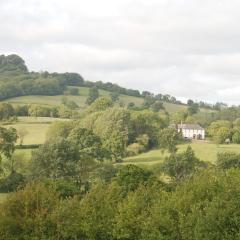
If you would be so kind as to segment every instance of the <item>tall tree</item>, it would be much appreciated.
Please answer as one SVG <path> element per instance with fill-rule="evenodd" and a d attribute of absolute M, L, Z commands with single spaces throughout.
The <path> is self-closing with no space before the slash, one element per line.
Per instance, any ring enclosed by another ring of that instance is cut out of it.
<path fill-rule="evenodd" d="M 164 172 L 170 176 L 178 182 L 182 181 L 183 180 L 187 177 L 194 173 L 197 169 L 199 167 L 204 166 L 203 162 L 202 162 L 196 157 L 194 152 L 190 146 L 188 146 L 187 150 L 184 152 L 179 154 L 173 153 L 168 157 L 166 159 L 164 163 L 163 164 L 163 168 Z"/>
<path fill-rule="evenodd" d="M 86 101 L 87 104 L 90 105 L 99 97 L 99 92 L 97 87 L 93 87 L 89 89 L 89 93 L 88 97 Z"/>
<path fill-rule="evenodd" d="M 13 154 L 15 149 L 15 144 L 17 140 L 18 137 L 16 129 L 12 128 L 7 129 L 2 127 L 0 127 L 0 163 L 4 155 L 8 160 L 11 160 Z M 11 164 L 12 166 L 11 168 L 12 172 L 14 171 L 13 166 L 13 164 Z"/>

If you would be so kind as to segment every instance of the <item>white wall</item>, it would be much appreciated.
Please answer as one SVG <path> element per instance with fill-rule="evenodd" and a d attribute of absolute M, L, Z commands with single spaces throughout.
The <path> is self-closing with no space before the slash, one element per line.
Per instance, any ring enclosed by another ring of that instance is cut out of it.
<path fill-rule="evenodd" d="M 202 135 L 202 139 L 205 139 L 205 130 L 201 130 L 187 129 L 182 129 L 182 130 L 183 137 L 192 139 L 195 134 L 196 136 L 200 134 Z M 182 131 L 179 129 L 178 128 L 178 132 Z"/>

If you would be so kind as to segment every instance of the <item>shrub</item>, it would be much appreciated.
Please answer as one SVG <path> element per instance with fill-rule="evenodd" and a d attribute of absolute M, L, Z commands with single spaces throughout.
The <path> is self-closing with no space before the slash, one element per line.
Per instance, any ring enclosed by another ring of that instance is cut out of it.
<path fill-rule="evenodd" d="M 127 156 L 134 156 L 139 154 L 143 152 L 144 152 L 145 148 L 144 146 L 139 143 L 132 143 L 134 144 L 130 144 L 127 148 Z"/>
<path fill-rule="evenodd" d="M 70 88 L 69 91 L 70 94 L 73 95 L 79 95 L 79 91 L 78 88 Z"/>
<path fill-rule="evenodd" d="M 233 134 L 232 138 L 232 142 L 238 144 L 240 143 L 240 132 L 238 131 L 237 131 Z"/>
<path fill-rule="evenodd" d="M 0 192 L 4 192 L 4 193 L 8 192 L 12 192 L 17 190 L 18 188 L 23 186 L 25 183 L 25 178 L 22 174 L 14 172 L 15 173 L 12 173 L 7 177 L 0 181 Z"/>
<path fill-rule="evenodd" d="M 237 168 L 239 168 L 240 166 L 240 154 L 238 154 L 231 152 L 226 152 L 224 153 L 218 153 L 217 160 L 217 166 L 222 169 Z"/>

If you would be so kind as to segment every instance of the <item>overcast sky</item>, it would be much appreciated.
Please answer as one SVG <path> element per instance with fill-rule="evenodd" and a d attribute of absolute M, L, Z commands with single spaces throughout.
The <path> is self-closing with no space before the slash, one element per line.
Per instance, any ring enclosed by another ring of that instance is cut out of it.
<path fill-rule="evenodd" d="M 180 99 L 187 99 L 202 100 L 211 102 L 220 101 L 240 105 L 240 0 L 234 0 L 0 0 L 0 54 L 16 53 L 24 58 L 29 69 L 36 71 L 42 70 L 64 72 L 69 71 L 78 72 L 87 80 L 96 80 L 109 81 L 130 88 L 170 94 Z"/>

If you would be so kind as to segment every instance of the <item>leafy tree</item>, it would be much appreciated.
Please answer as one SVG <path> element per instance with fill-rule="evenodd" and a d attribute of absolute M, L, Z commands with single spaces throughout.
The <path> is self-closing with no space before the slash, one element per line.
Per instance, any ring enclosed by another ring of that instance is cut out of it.
<path fill-rule="evenodd" d="M 151 96 L 147 96 L 144 98 L 143 107 L 148 108 L 149 108 L 154 104 L 156 100 Z"/>
<path fill-rule="evenodd" d="M 88 109 L 88 113 L 91 113 L 99 111 L 104 111 L 109 108 L 113 107 L 113 102 L 109 98 L 101 97 L 97 99 L 90 105 L 90 107 Z"/>
<path fill-rule="evenodd" d="M 73 179 L 78 187 L 81 188 L 83 185 L 88 184 L 89 174 L 93 171 L 97 164 L 96 160 L 100 161 L 104 158 L 106 154 L 101 142 L 100 138 L 97 136 L 90 130 L 78 127 L 72 129 L 67 138 L 52 138 L 45 143 L 37 150 L 33 152 L 33 171 L 35 176 L 45 177 L 50 178 L 55 180 L 63 178 L 66 179 Z"/>
<path fill-rule="evenodd" d="M 177 189 L 173 196 L 169 201 L 172 202 L 168 208 L 171 223 L 175 218 L 177 226 L 175 229 L 176 235 L 178 237 L 171 239 L 207 239 L 211 240 L 220 239 L 237 239 L 239 235 L 239 209 L 237 204 L 240 190 L 239 187 L 239 170 L 231 170 L 226 173 L 222 172 L 207 171 L 195 176 L 192 180 L 187 182 Z M 175 206 L 172 216 L 170 215 L 172 211 L 171 208 Z"/>
<path fill-rule="evenodd" d="M 33 151 L 32 158 L 33 165 L 32 170 L 35 177 L 45 177 L 55 179 L 66 177 L 72 177 L 76 167 L 75 163 L 78 159 L 77 149 L 65 138 L 57 138 L 55 139 L 51 139 L 41 146 L 40 146 L 38 150 Z"/>
<path fill-rule="evenodd" d="M 149 146 L 149 143 L 150 139 L 148 135 L 147 134 L 143 134 L 139 136 L 136 138 L 137 143 L 141 144 L 144 148 L 146 150 L 148 150 Z"/>
<path fill-rule="evenodd" d="M 119 93 L 117 92 L 111 92 L 110 95 L 110 97 L 113 102 L 117 102 L 119 99 Z"/>
<path fill-rule="evenodd" d="M 69 119 L 70 118 L 74 118 L 74 111 L 73 111 L 66 106 L 62 104 L 62 106 L 61 104 L 58 108 L 58 113 L 60 118 L 65 118 Z"/>
<path fill-rule="evenodd" d="M 100 112 L 96 112 L 89 115 L 84 119 L 80 123 L 82 127 L 90 128 L 95 134 L 101 138 L 103 146 L 103 148 L 107 150 L 109 155 L 108 158 L 114 161 L 120 161 L 126 154 L 126 148 L 128 140 L 128 129 L 130 114 L 128 110 L 120 108 L 110 108 L 105 111 Z"/>
<path fill-rule="evenodd" d="M 10 175 L 5 178 L 0 180 L 0 192 L 8 193 L 11 192 L 19 190 L 19 188 L 24 186 L 26 178 L 21 174 L 16 172 L 12 172 Z"/>
<path fill-rule="evenodd" d="M 220 119 L 225 120 L 231 121 L 232 122 L 238 118 L 240 117 L 240 108 L 238 107 L 226 107 L 228 108 L 223 108 L 220 112 Z"/>
<path fill-rule="evenodd" d="M 157 146 L 158 140 L 158 134 L 159 130 L 165 127 L 166 123 L 164 119 L 159 116 L 159 114 L 148 110 L 143 110 L 145 111 L 131 111 L 129 126 L 129 143 L 133 143 L 136 142 L 136 138 L 144 134 L 148 135 L 149 139 L 149 146 L 150 148 L 156 146 Z"/>
<path fill-rule="evenodd" d="M 82 76 L 77 73 L 65 73 L 60 76 L 66 81 L 68 85 L 73 86 L 83 86 L 84 84 L 84 80 Z M 71 89 L 73 89 L 72 87 Z M 73 95 L 75 95 L 74 93 Z"/>
<path fill-rule="evenodd" d="M 197 119 L 196 118 L 192 116 L 188 116 L 185 121 L 185 123 L 192 124 L 193 124 L 197 123 Z"/>
<path fill-rule="evenodd" d="M 7 120 L 11 117 L 14 116 L 14 109 L 11 104 L 7 103 L 0 103 L 0 120 Z"/>
<path fill-rule="evenodd" d="M 47 139 L 54 139 L 59 137 L 66 138 L 67 138 L 71 131 L 76 125 L 76 123 L 72 121 L 56 121 L 52 123 L 48 130 L 46 135 Z"/>
<path fill-rule="evenodd" d="M 91 89 L 90 87 L 89 94 L 89 95 L 86 101 L 87 104 L 90 105 L 96 100 L 99 96 L 98 88 L 96 87 L 92 87 Z"/>
<path fill-rule="evenodd" d="M 223 127 L 226 128 L 230 129 L 232 126 L 231 122 L 230 121 L 222 120 L 217 120 L 219 121 L 215 121 L 211 123 L 207 130 L 208 134 L 212 137 L 214 137 L 217 133 L 219 129 Z"/>
<path fill-rule="evenodd" d="M 219 128 L 215 136 L 214 137 L 214 141 L 215 139 L 216 143 L 220 144 L 224 143 L 227 139 L 231 139 L 231 132 L 228 128 L 224 127 L 220 127 L 222 128 Z"/>
<path fill-rule="evenodd" d="M 194 103 L 191 105 L 189 105 L 188 110 L 189 114 L 191 115 L 195 114 L 199 111 L 199 107 L 198 103 Z"/>
<path fill-rule="evenodd" d="M 231 152 L 226 152 L 222 153 L 218 153 L 217 158 L 217 166 L 222 169 L 239 168 L 240 166 L 240 154 L 235 153 Z"/>
<path fill-rule="evenodd" d="M 16 116 L 28 116 L 28 106 L 26 105 L 17 105 L 15 106 L 14 107 L 14 111 Z"/>
<path fill-rule="evenodd" d="M 194 104 L 194 101 L 190 99 L 187 101 L 187 105 L 191 106 L 192 105 Z"/>
<path fill-rule="evenodd" d="M 125 166 L 120 169 L 115 180 L 123 189 L 124 194 L 125 193 L 127 193 L 130 191 L 135 191 L 138 187 L 138 186 L 142 184 L 146 184 L 151 177 L 152 177 L 152 173 L 149 171 L 143 169 L 135 165 L 130 164 L 130 165 Z"/>
<path fill-rule="evenodd" d="M 133 143 L 129 145 L 128 145 L 126 150 L 127 152 L 127 156 L 135 156 L 139 154 L 144 152 L 145 150 L 144 146 L 142 144 L 138 143 Z"/>
<path fill-rule="evenodd" d="M 20 239 L 26 240 L 27 239 L 42 239 L 46 238 L 51 239 L 50 235 L 53 229 L 54 229 L 54 225 L 51 225 L 51 214 L 55 208 L 59 203 L 58 195 L 54 189 L 45 187 L 42 183 L 37 183 L 35 184 L 29 184 L 23 189 L 9 196 L 7 200 L 0 207 L 0 234 L 3 239 L 11 239 L 15 240 Z M 52 239 L 56 239 L 55 237 Z"/>
<path fill-rule="evenodd" d="M 114 240 L 113 233 L 115 222 L 114 218 L 116 211 L 118 202 L 122 200 L 121 188 L 116 184 L 105 185 L 103 184 L 97 184 L 90 192 L 86 194 L 84 198 L 80 201 L 76 198 L 70 199 L 61 203 L 59 208 L 56 211 L 54 215 L 54 222 L 58 223 L 58 236 L 62 239 L 85 239 Z"/>
<path fill-rule="evenodd" d="M 8 160 L 11 160 L 11 158 L 14 152 L 15 148 L 15 144 L 18 138 L 16 129 L 12 128 L 7 129 L 2 127 L 0 127 L 0 163 L 4 155 Z M 12 166 L 12 172 L 14 171 L 13 167 L 13 163 Z"/>
<path fill-rule="evenodd" d="M 177 145 L 181 139 L 181 133 L 178 133 L 176 129 L 172 128 L 165 128 L 159 132 L 159 136 L 158 141 L 160 148 L 164 149 L 163 150 L 167 149 L 170 153 L 175 153 L 177 150 Z"/>
<path fill-rule="evenodd" d="M 238 144 L 240 143 L 240 133 L 239 129 L 234 129 L 234 132 L 232 136 L 232 142 Z"/>
<path fill-rule="evenodd" d="M 175 112 L 172 116 L 171 114 L 171 119 L 174 124 L 180 124 L 181 122 L 185 122 L 186 118 L 188 117 L 188 113 L 186 111 L 182 110 L 182 111 Z"/>
<path fill-rule="evenodd" d="M 88 129 L 79 127 L 78 126 L 74 128 L 73 128 L 68 137 L 68 139 L 72 145 L 73 147 L 77 148 L 78 156 L 78 158 L 82 160 L 82 161 L 91 160 L 98 160 L 102 161 L 105 156 L 105 151 L 102 146 L 102 143 L 100 137 L 94 134 L 93 131 Z"/>
<path fill-rule="evenodd" d="M 152 218 L 152 209 L 155 203 L 159 201 L 164 193 L 159 189 L 163 188 L 154 182 L 151 186 L 147 185 L 147 186 L 140 185 L 134 192 L 130 192 L 126 198 L 122 200 L 118 207 L 115 217 L 116 224 L 114 229 L 113 229 L 116 239 L 142 240 L 165 239 L 162 235 L 156 233 L 156 229 L 151 229 L 153 224 L 149 225 L 147 220 Z M 165 229 L 159 227 L 159 230 L 164 232 Z M 156 222 L 159 223 L 160 219 Z M 163 214 L 161 217 L 164 218 Z"/>
<path fill-rule="evenodd" d="M 204 164 L 196 157 L 194 152 L 190 146 L 188 146 L 187 150 L 183 153 L 178 154 L 174 153 L 173 153 L 168 157 L 166 159 L 162 166 L 164 172 L 177 181 L 175 182 L 179 182 L 183 180 L 194 173 L 199 167 L 204 166 Z"/>
<path fill-rule="evenodd" d="M 159 112 L 161 110 L 165 109 L 162 102 L 158 101 L 155 102 L 151 105 L 151 109 L 155 112 Z"/>

